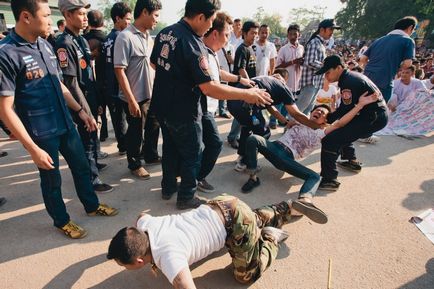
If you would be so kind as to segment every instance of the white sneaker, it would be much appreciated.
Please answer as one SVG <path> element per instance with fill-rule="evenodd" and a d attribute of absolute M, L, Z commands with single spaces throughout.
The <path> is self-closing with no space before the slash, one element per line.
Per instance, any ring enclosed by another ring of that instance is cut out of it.
<path fill-rule="evenodd" d="M 266 237 L 270 238 L 276 243 L 274 244 L 278 244 L 284 241 L 289 237 L 289 233 L 281 229 L 269 226 L 267 226 L 262 229 L 261 234 Z"/>
<path fill-rule="evenodd" d="M 357 140 L 364 143 L 373 144 L 374 144 L 378 142 L 380 138 L 374 135 L 371 136 L 367 138 L 360 138 Z"/>
<path fill-rule="evenodd" d="M 237 163 L 234 168 L 235 171 L 240 172 L 244 172 L 246 169 L 246 164 L 240 163 L 242 162 L 237 162 Z"/>

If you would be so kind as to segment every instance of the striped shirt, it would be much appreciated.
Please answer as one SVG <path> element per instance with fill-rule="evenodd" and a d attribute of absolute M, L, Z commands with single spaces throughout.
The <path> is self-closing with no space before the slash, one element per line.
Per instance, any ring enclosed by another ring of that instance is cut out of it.
<path fill-rule="evenodd" d="M 301 88 L 305 87 L 309 85 L 313 85 L 317 88 L 322 88 L 324 80 L 323 75 L 315 75 L 315 72 L 321 68 L 324 60 L 326 56 L 326 49 L 324 45 L 324 39 L 318 35 L 310 41 L 306 46 L 305 51 L 304 60 L 300 85 Z"/>

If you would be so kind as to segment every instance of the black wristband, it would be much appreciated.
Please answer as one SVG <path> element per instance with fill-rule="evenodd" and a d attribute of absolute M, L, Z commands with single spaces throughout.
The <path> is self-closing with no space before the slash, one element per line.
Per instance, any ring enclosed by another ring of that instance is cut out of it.
<path fill-rule="evenodd" d="M 241 75 L 238 75 L 237 79 L 237 83 L 239 83 L 241 79 Z"/>

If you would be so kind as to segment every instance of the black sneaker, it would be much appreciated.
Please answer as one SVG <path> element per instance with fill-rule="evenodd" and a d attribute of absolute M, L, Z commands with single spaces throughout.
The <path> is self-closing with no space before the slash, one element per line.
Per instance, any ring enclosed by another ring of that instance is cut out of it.
<path fill-rule="evenodd" d="M 93 185 L 94 191 L 97 193 L 108 193 L 112 191 L 113 191 L 113 187 L 107 184 L 101 183 L 103 184 L 97 184 Z"/>
<path fill-rule="evenodd" d="M 257 177 L 256 181 L 250 178 L 249 179 L 242 187 L 241 189 L 243 193 L 247 193 L 251 192 L 254 188 L 259 186 L 260 185 L 260 181 L 258 177 Z"/>
<path fill-rule="evenodd" d="M 161 157 L 157 157 L 156 159 L 150 160 L 145 160 L 145 164 L 148 165 L 152 165 L 161 164 Z"/>
<path fill-rule="evenodd" d="M 197 189 L 203 192 L 208 193 L 213 193 L 215 190 L 215 188 L 210 184 L 205 180 L 207 179 L 202 179 L 204 180 L 198 181 L 197 185 Z"/>
<path fill-rule="evenodd" d="M 107 164 L 101 163 L 97 163 L 96 166 L 99 172 L 104 171 L 108 166 Z"/>
<path fill-rule="evenodd" d="M 202 200 L 196 197 L 193 197 L 192 199 L 185 201 L 177 201 L 176 205 L 177 209 L 182 210 L 189 209 L 193 209 L 198 207 L 201 205 L 206 203 L 206 201 L 204 200 Z"/>
<path fill-rule="evenodd" d="M 341 161 L 337 162 L 337 165 L 342 168 L 349 170 L 353 172 L 357 172 L 357 173 L 361 171 L 362 167 L 362 163 L 361 163 L 357 161 L 352 160 L 348 161 Z"/>
<path fill-rule="evenodd" d="M 175 193 L 175 192 L 171 193 L 162 193 L 162 199 L 165 200 L 170 200 Z"/>
<path fill-rule="evenodd" d="M 322 179 L 319 185 L 319 189 L 321 190 L 328 191 L 337 191 L 340 185 L 340 183 L 336 180 L 330 180 Z"/>

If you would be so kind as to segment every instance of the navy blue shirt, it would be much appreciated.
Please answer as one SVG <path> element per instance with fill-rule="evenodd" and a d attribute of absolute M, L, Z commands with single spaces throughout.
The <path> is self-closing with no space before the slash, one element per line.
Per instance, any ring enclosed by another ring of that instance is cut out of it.
<path fill-rule="evenodd" d="M 0 42 L 0 96 L 15 96 L 15 110 L 32 139 L 45 139 L 54 137 L 62 134 L 73 128 L 73 123 L 61 90 L 60 79 L 61 72 L 55 55 L 49 43 L 45 40 L 41 38 L 37 39 L 36 43 L 30 43 L 22 38 L 13 30 L 7 37 Z"/>
<path fill-rule="evenodd" d="M 114 51 L 114 46 L 116 39 L 120 32 L 116 29 L 112 29 L 108 35 L 102 46 L 102 54 L 105 60 L 104 78 L 105 82 L 105 87 L 107 92 L 110 96 L 115 98 L 119 98 L 120 93 L 119 86 L 117 79 L 115 76 L 113 59 Z"/>
<path fill-rule="evenodd" d="M 362 74 L 357 72 L 350 71 L 345 69 L 340 77 L 338 81 L 338 85 L 341 91 L 341 102 L 339 106 L 335 112 L 329 114 L 327 118 L 330 123 L 335 121 L 343 116 L 353 108 L 358 102 L 361 95 L 368 91 L 368 95 L 376 92 L 380 93 L 378 89 L 375 85 L 369 78 Z M 374 103 L 369 104 L 363 107 L 363 108 L 359 113 L 360 115 L 369 113 L 373 111 L 386 111 L 386 106 L 384 101 L 381 95 L 380 95 L 379 99 Z"/>
<path fill-rule="evenodd" d="M 151 102 L 151 109 L 156 113 L 157 117 L 161 117 L 173 121 L 187 121 L 200 119 L 202 115 L 200 100 L 202 93 L 198 85 L 212 80 L 208 62 L 208 53 L 206 48 L 199 35 L 195 34 L 187 22 L 180 20 L 179 22 L 165 28 L 157 35 L 151 57 L 151 61 L 156 67 L 156 71 Z"/>
<path fill-rule="evenodd" d="M 370 59 L 366 66 L 364 73 L 367 76 L 380 88 L 387 88 L 393 86 L 393 80 L 402 62 L 407 59 L 413 59 L 415 56 L 415 43 L 410 37 L 394 34 L 389 34 L 374 41 L 364 54 Z"/>

